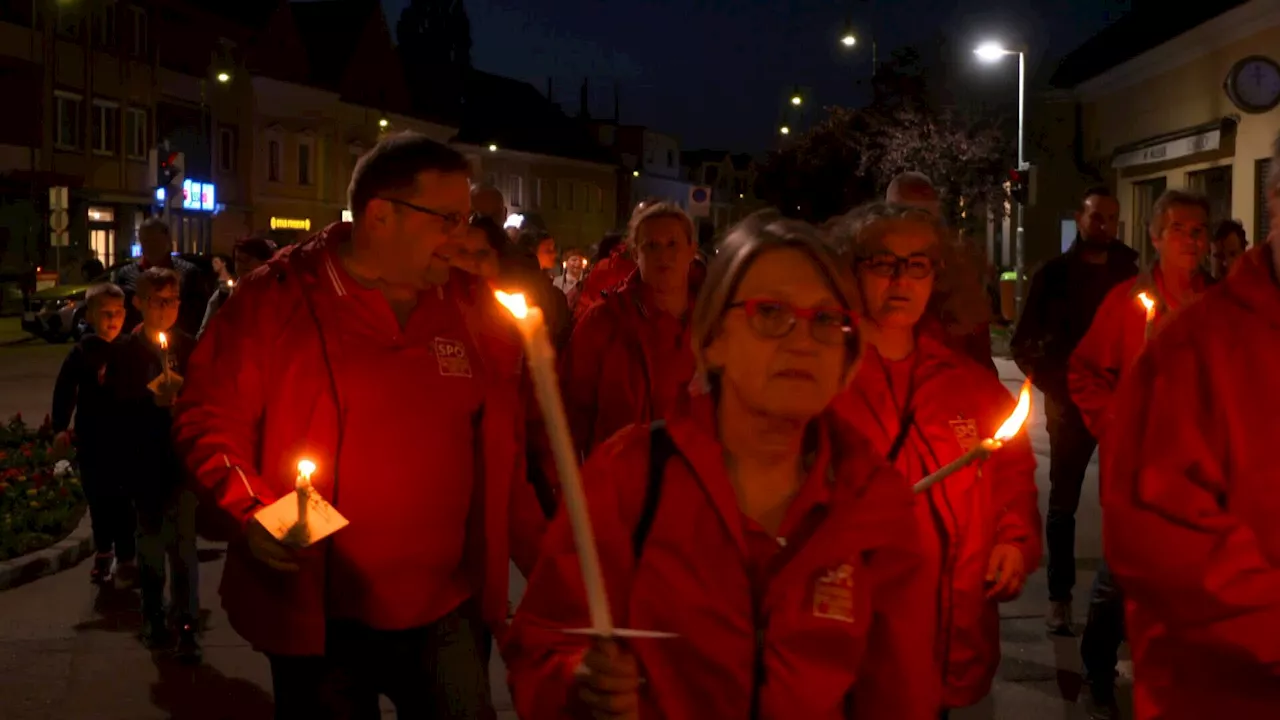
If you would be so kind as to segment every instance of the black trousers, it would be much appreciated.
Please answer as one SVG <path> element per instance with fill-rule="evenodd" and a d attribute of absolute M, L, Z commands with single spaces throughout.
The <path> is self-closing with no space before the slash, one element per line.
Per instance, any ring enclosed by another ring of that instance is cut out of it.
<path fill-rule="evenodd" d="M 1048 555 L 1047 573 L 1050 601 L 1070 602 L 1076 579 L 1075 544 L 1076 514 L 1079 505 L 1085 474 L 1097 443 L 1084 424 L 1079 412 L 1073 404 L 1046 399 L 1047 428 L 1050 441 L 1050 489 L 1046 522 L 1046 536 Z"/>
<path fill-rule="evenodd" d="M 94 460 L 92 456 L 82 458 L 80 465 L 81 479 L 88 503 L 95 551 L 100 554 L 114 553 L 119 561 L 128 562 L 136 559 L 136 514 L 130 494 L 126 490 L 118 474 L 109 464 Z"/>
<path fill-rule="evenodd" d="M 1115 682 L 1119 649 L 1125 638 L 1124 598 L 1120 588 L 1116 585 L 1105 561 L 1098 570 L 1091 592 L 1088 618 L 1081 642 L 1081 656 L 1086 678 L 1095 691 L 1095 699 L 1104 698 L 1111 692 Z"/>
<path fill-rule="evenodd" d="M 496 716 L 491 699 L 487 663 L 482 660 L 477 643 L 475 623 L 464 614 L 456 610 L 432 624 L 418 628 L 390 631 L 373 629 L 353 621 L 331 620 L 326 627 L 326 654 L 322 657 L 269 655 L 275 698 L 277 720 L 376 720 L 380 718 L 379 695 L 385 695 L 394 703 L 399 720 L 493 720 Z"/>

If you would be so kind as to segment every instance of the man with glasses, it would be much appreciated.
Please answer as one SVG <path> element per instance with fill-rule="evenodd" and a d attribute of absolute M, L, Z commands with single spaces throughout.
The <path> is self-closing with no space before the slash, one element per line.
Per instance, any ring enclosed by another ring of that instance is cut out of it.
<path fill-rule="evenodd" d="M 379 694 L 390 697 L 402 717 L 492 718 L 487 671 L 477 644 L 477 615 L 498 629 L 506 624 L 509 545 L 518 549 L 517 565 L 528 572 L 539 541 L 542 515 L 525 476 L 521 346 L 509 317 L 482 279 L 450 267 L 453 249 L 466 230 L 470 209 L 469 164 L 464 156 L 419 134 L 403 134 L 385 138 L 356 164 L 348 192 L 354 222 L 333 224 L 313 238 L 274 256 L 265 272 L 244 280 L 213 320 L 191 363 L 187 390 L 179 402 L 175 435 L 189 467 L 238 535 L 230 545 L 221 595 L 233 628 L 270 659 L 278 718 L 376 716 Z M 313 461 L 312 485 L 350 524 L 310 548 L 281 542 L 254 518 L 260 510 L 293 491 L 298 462 Z"/>

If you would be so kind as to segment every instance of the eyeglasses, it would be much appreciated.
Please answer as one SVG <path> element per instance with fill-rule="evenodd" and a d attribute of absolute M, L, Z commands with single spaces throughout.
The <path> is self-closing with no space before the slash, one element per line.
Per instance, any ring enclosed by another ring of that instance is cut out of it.
<path fill-rule="evenodd" d="M 801 319 L 808 324 L 811 337 L 823 345 L 837 345 L 843 343 L 853 330 L 854 322 L 851 314 L 839 308 L 798 308 L 787 302 L 769 299 L 749 299 L 731 303 L 729 309 L 743 308 L 751 329 L 764 338 L 780 339 L 789 335 Z"/>
<path fill-rule="evenodd" d="M 443 228 L 447 233 L 457 228 L 467 219 L 465 215 L 457 213 L 444 213 L 397 198 L 382 197 L 378 198 L 394 205 L 400 206 L 423 214 L 438 218 L 442 221 Z"/>
<path fill-rule="evenodd" d="M 903 276 L 913 279 L 924 279 L 931 276 L 935 271 L 935 261 L 929 256 L 922 253 L 914 253 L 906 258 L 889 253 L 884 253 L 860 260 L 860 264 L 873 274 L 881 277 L 892 278 Z"/>
<path fill-rule="evenodd" d="M 177 307 L 180 303 L 180 298 L 176 296 L 160 296 L 152 295 L 145 299 L 150 307 L 162 310 Z"/>

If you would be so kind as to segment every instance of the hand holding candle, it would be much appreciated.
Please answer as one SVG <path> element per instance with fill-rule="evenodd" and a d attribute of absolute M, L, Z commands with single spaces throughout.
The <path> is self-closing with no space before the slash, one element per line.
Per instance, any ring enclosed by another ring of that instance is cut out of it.
<path fill-rule="evenodd" d="M 298 475 L 295 481 L 295 489 L 298 499 L 298 518 L 297 525 L 304 533 L 307 529 L 307 510 L 311 489 L 311 476 L 315 471 L 316 467 L 314 463 L 307 459 L 303 459 L 297 464 Z"/>
<path fill-rule="evenodd" d="M 297 463 L 298 474 L 295 479 L 295 491 L 259 511 L 254 518 L 283 544 L 296 548 L 309 546 L 346 526 L 349 522 L 313 488 L 312 477 L 318 467 L 310 459 L 304 458 Z"/>
<path fill-rule="evenodd" d="M 976 461 L 984 460 L 994 452 L 1000 449 L 1020 431 L 1029 417 L 1031 409 L 1031 385 L 1029 379 L 1023 383 L 1015 409 L 991 438 L 984 439 L 965 454 L 916 483 L 912 488 L 915 493 L 923 492 L 933 485 Z"/>
<path fill-rule="evenodd" d="M 1144 338 L 1149 340 L 1152 332 L 1153 324 L 1156 318 L 1156 304 L 1152 298 L 1145 292 L 1141 292 L 1136 296 L 1145 310 L 1146 316 L 1146 321 Z"/>
<path fill-rule="evenodd" d="M 162 353 L 162 374 L 167 380 L 170 370 L 167 334 L 163 332 L 157 333 L 157 341 Z"/>

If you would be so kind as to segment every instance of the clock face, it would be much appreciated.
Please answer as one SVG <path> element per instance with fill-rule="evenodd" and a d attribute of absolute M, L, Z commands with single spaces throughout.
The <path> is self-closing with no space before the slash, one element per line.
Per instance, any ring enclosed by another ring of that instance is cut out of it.
<path fill-rule="evenodd" d="M 1268 58 L 1256 57 L 1247 59 L 1237 64 L 1229 80 L 1231 99 L 1244 110 L 1251 112 L 1264 112 L 1273 108 L 1280 103 L 1280 66 Z"/>

